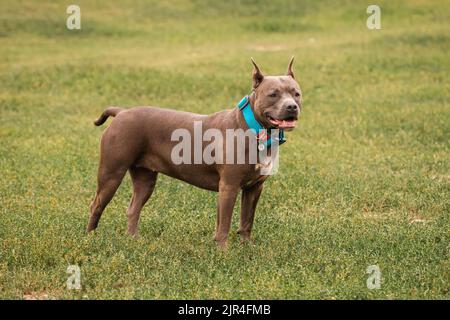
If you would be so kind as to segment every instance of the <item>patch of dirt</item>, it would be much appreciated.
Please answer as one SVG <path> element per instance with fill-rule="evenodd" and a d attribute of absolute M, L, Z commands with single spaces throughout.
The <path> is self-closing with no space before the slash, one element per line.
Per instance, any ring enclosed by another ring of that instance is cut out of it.
<path fill-rule="evenodd" d="M 48 300 L 49 298 L 48 294 L 45 292 L 28 292 L 30 293 L 25 293 L 23 296 L 24 300 Z"/>

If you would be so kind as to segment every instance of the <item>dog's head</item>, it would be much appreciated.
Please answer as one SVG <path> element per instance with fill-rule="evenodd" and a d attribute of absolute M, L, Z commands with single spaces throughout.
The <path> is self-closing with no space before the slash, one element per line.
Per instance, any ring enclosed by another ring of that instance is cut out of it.
<path fill-rule="evenodd" d="M 295 128 L 301 110 L 302 100 L 302 94 L 299 85 L 295 79 L 292 68 L 294 58 L 291 58 L 286 75 L 278 76 L 264 76 L 259 68 L 252 58 L 252 62 L 254 67 L 253 72 L 253 90 L 252 105 L 255 116 L 265 128 L 276 128 L 290 130 Z"/>

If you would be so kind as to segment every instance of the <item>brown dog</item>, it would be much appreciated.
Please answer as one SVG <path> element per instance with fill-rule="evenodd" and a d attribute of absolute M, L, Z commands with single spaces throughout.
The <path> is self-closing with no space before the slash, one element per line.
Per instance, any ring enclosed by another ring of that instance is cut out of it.
<path fill-rule="evenodd" d="M 128 234 L 135 235 L 141 210 L 153 192 L 159 172 L 184 181 L 201 188 L 219 192 L 215 239 L 221 247 L 226 247 L 234 207 L 238 193 L 242 189 L 241 215 L 239 233 L 243 241 L 250 239 L 256 206 L 262 190 L 266 175 L 262 175 L 257 164 L 246 163 L 242 164 L 216 163 L 210 164 L 174 163 L 171 156 L 176 143 L 171 136 L 176 129 L 182 128 L 193 134 L 195 121 L 201 122 L 204 128 L 214 128 L 223 133 L 228 129 L 248 129 L 247 122 L 239 108 L 217 112 L 209 116 L 152 107 L 138 107 L 127 110 L 111 107 L 105 110 L 99 119 L 94 122 L 98 126 L 103 124 L 110 115 L 116 117 L 102 135 L 100 161 L 98 173 L 98 185 L 95 198 L 92 203 L 87 232 L 96 228 L 103 211 L 112 198 L 127 171 L 129 170 L 133 186 L 133 195 L 127 212 L 128 222 Z M 293 58 L 289 64 L 287 75 L 279 76 L 264 76 L 253 60 L 253 90 L 249 97 L 249 104 L 256 120 L 263 127 L 269 129 L 275 128 L 289 130 L 295 127 L 301 107 L 301 92 L 292 70 Z M 250 147 L 245 148 L 247 154 Z"/>

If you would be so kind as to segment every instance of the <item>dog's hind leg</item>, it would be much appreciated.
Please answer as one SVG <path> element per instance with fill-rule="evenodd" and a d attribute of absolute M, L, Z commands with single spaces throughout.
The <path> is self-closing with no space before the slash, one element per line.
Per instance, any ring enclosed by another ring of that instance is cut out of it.
<path fill-rule="evenodd" d="M 90 215 L 89 222 L 87 228 L 87 233 L 97 228 L 98 223 L 101 216 L 104 210 L 107 205 L 112 199 L 124 176 L 126 172 L 126 168 L 118 169 L 112 172 L 104 169 L 100 167 L 98 177 L 98 184 L 97 188 L 96 195 L 91 205 Z"/>
<path fill-rule="evenodd" d="M 146 169 L 145 168 L 131 167 L 129 170 L 132 181 L 133 187 L 133 193 L 131 201 L 129 206 L 127 210 L 128 226 L 128 230 L 127 231 L 129 235 L 136 235 L 141 210 L 152 194 L 156 184 L 157 176 L 157 172 Z"/>

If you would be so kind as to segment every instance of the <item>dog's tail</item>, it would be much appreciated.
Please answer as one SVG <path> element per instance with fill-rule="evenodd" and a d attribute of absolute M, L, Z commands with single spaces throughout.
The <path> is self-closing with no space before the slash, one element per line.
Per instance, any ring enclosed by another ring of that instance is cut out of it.
<path fill-rule="evenodd" d="M 94 121 L 94 123 L 96 126 L 100 126 L 101 125 L 106 121 L 109 116 L 113 116 L 114 117 L 119 113 L 124 110 L 124 109 L 117 107 L 108 107 L 101 115 L 98 119 Z"/>

